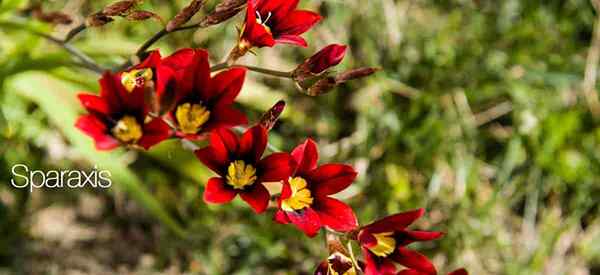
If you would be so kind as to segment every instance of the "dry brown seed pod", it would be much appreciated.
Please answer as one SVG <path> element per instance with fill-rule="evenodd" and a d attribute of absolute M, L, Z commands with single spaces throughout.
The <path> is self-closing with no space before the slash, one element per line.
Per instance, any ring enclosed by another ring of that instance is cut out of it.
<path fill-rule="evenodd" d="M 186 23 L 203 7 L 205 0 L 192 0 L 189 5 L 184 8 L 172 19 L 168 23 L 165 29 L 169 32 Z"/>
<path fill-rule="evenodd" d="M 107 16 L 122 16 L 129 12 L 139 1 L 137 0 L 122 0 L 109 5 L 105 7 L 102 11 L 103 14 Z"/>
<path fill-rule="evenodd" d="M 102 26 L 108 23 L 113 21 L 114 20 L 110 17 L 101 12 L 97 12 L 87 17 L 85 21 L 85 25 L 89 27 L 97 27 Z"/>
<path fill-rule="evenodd" d="M 221 23 L 238 14 L 242 10 L 246 3 L 246 0 L 224 0 L 215 7 L 215 10 L 204 18 L 201 23 L 201 26 L 205 26 L 204 27 Z"/>

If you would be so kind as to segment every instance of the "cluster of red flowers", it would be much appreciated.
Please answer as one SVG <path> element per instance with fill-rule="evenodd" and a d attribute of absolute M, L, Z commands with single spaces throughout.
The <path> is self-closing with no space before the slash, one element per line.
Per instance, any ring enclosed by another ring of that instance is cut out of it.
<path fill-rule="evenodd" d="M 230 202 L 238 195 L 257 213 L 262 213 L 268 208 L 272 195 L 263 183 L 272 182 L 281 183 L 281 193 L 276 197 L 274 221 L 283 224 L 292 223 L 310 237 L 314 237 L 324 227 L 331 231 L 344 233 L 349 240 L 357 242 L 362 249 L 364 261 L 357 261 L 343 248 L 330 249 L 330 257 L 317 269 L 316 274 L 356 274 L 361 269 L 366 275 L 387 274 L 415 275 L 437 273 L 435 268 L 425 256 L 406 247 L 413 242 L 433 240 L 442 236 L 441 232 L 415 231 L 406 228 L 424 214 L 422 209 L 393 215 L 360 228 L 355 212 L 348 205 L 332 196 L 347 188 L 355 180 L 357 173 L 351 165 L 334 163 L 318 164 L 319 155 L 316 143 L 309 138 L 290 152 L 277 152 L 265 156 L 269 132 L 284 106 L 279 102 L 261 121 L 238 135 L 231 128 L 249 123 L 246 116 L 232 106 L 243 85 L 246 69 L 242 66 L 235 66 L 234 62 L 254 47 L 271 47 L 278 43 L 306 46 L 306 41 L 301 36 L 322 18 L 312 11 L 296 10 L 298 0 L 248 0 L 245 24 L 241 29 L 238 43 L 228 57 L 228 66 L 212 76 L 207 51 L 200 49 L 182 49 L 167 57 L 161 57 L 158 51 L 150 52 L 145 60 L 132 68 L 117 73 L 105 72 L 100 81 L 100 95 L 80 94 L 79 99 L 88 112 L 77 120 L 76 127 L 94 139 L 97 149 L 108 150 L 121 145 L 147 149 L 164 140 L 171 138 L 190 140 L 208 139 L 209 145 L 194 151 L 197 158 L 217 175 L 207 181 L 203 197 L 205 202 L 219 204 Z M 328 69 L 340 63 L 346 51 L 346 45 L 330 45 L 303 62 L 289 76 L 311 95 L 317 95 L 345 81 L 373 73 L 373 69 L 357 69 L 332 77 Z M 397 273 L 394 262 L 408 268 Z M 465 270 L 457 270 L 452 275 L 466 274 Z"/>

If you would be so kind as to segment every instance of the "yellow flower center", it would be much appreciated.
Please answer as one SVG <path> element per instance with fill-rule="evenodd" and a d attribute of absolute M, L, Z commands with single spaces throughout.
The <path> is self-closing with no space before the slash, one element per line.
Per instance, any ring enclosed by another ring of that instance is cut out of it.
<path fill-rule="evenodd" d="M 124 72 L 121 76 L 121 82 L 122 84 L 128 92 L 132 92 L 136 87 L 140 87 L 145 85 L 149 81 L 151 81 L 153 77 L 153 73 L 151 69 L 135 69 L 128 72 Z"/>
<path fill-rule="evenodd" d="M 119 120 L 115 126 L 111 130 L 113 135 L 122 142 L 127 143 L 136 143 L 142 136 L 142 128 L 135 118 L 131 116 L 125 116 Z"/>
<path fill-rule="evenodd" d="M 382 233 L 377 233 L 372 235 L 377 239 L 377 243 L 374 247 L 370 247 L 369 250 L 376 255 L 381 257 L 385 257 L 391 254 L 395 249 L 396 244 L 396 240 L 393 237 L 393 232 L 384 232 Z"/>
<path fill-rule="evenodd" d="M 328 268 L 329 272 L 328 275 L 355 275 L 357 274 L 355 266 L 350 258 L 338 252 L 335 252 L 329 256 L 328 261 Z M 343 272 L 341 274 L 338 272 Z"/>
<path fill-rule="evenodd" d="M 251 185 L 255 182 L 257 178 L 256 176 L 256 172 L 255 168 L 251 165 L 247 164 L 242 160 L 237 160 L 233 162 L 228 166 L 228 175 L 226 176 L 227 182 L 230 185 L 235 189 L 242 189 L 249 185 Z"/>
<path fill-rule="evenodd" d="M 210 112 L 203 105 L 197 104 L 184 103 L 178 106 L 175 113 L 176 119 L 180 128 L 183 133 L 188 134 L 193 134 L 197 133 L 200 127 L 208 121 L 210 116 Z"/>
<path fill-rule="evenodd" d="M 281 206 L 283 210 L 288 211 L 300 210 L 310 206 L 313 202 L 313 198 L 310 191 L 307 187 L 307 181 L 300 177 L 295 177 L 288 180 L 291 188 L 291 195 L 289 198 L 282 200 Z"/>

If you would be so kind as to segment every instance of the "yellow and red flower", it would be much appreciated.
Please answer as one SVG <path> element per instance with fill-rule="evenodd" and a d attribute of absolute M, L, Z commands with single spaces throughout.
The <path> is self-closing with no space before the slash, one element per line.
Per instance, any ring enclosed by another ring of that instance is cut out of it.
<path fill-rule="evenodd" d="M 358 223 L 355 214 L 349 206 L 339 200 L 329 197 L 347 188 L 353 182 L 357 175 L 352 166 L 341 164 L 325 164 L 317 167 L 318 155 L 317 147 L 313 140 L 309 139 L 294 149 L 292 155 L 298 166 L 292 176 L 284 181 L 281 195 L 278 201 L 279 209 L 276 213 L 275 220 L 281 224 L 293 223 L 308 236 L 312 237 L 316 235 L 322 226 L 326 226 L 336 231 L 347 232 L 356 229 Z"/>
<path fill-rule="evenodd" d="M 358 233 L 357 237 L 363 252 L 365 259 L 365 275 L 392 275 L 396 274 L 396 268 L 394 262 L 427 275 L 435 275 L 437 272 L 432 263 L 423 255 L 405 247 L 413 242 L 434 240 L 442 236 L 442 232 L 418 231 L 408 230 L 407 227 L 424 214 L 424 209 L 418 209 L 412 211 L 401 213 L 387 217 L 361 228 Z"/>
<path fill-rule="evenodd" d="M 168 105 L 169 116 L 177 128 L 177 136 L 188 139 L 197 139 L 215 129 L 223 127 L 227 128 L 247 124 L 247 118 L 243 113 L 233 108 L 234 101 L 240 92 L 244 81 L 246 70 L 242 68 L 235 68 L 223 71 L 211 77 L 208 54 L 205 50 L 197 49 L 184 49 L 177 52 L 168 58 L 169 63 L 162 61 L 162 74 L 168 73 L 167 81 L 161 81 L 162 85 L 158 90 L 158 98 L 162 105 Z"/>
<path fill-rule="evenodd" d="M 268 205 L 270 198 L 268 190 L 264 187 L 263 182 L 278 182 L 288 178 L 293 171 L 294 161 L 288 153 L 274 153 L 261 159 L 267 144 L 267 131 L 264 127 L 257 125 L 247 130 L 239 137 L 229 129 L 221 128 L 212 132 L 209 139 L 210 145 L 194 152 L 202 163 L 219 175 L 210 179 L 206 185 L 203 197 L 205 202 L 219 204 L 230 202 L 238 195 L 258 213 L 264 212 Z"/>
<path fill-rule="evenodd" d="M 172 135 L 172 131 L 162 119 L 148 117 L 148 109 L 144 101 L 145 84 L 143 82 L 152 78 L 153 71 L 143 69 L 136 72 L 137 78 L 130 86 L 122 84 L 127 82 L 127 74 L 114 74 L 106 72 L 99 81 L 101 87 L 100 96 L 89 94 L 79 94 L 78 97 L 81 103 L 90 114 L 80 116 L 76 123 L 76 127 L 94 139 L 96 148 L 100 150 L 109 150 L 121 145 L 140 146 L 147 149 Z M 142 65 L 149 66 L 155 64 L 156 60 L 149 59 Z"/>
<path fill-rule="evenodd" d="M 300 35 L 307 31 L 321 20 L 321 16 L 315 12 L 303 10 L 296 10 L 299 0 L 249 0 L 248 2 L 245 23 L 241 31 L 240 40 L 238 46 L 238 50 L 243 54 L 253 47 L 271 47 L 278 43 L 286 43 L 306 47 L 307 43 Z"/>

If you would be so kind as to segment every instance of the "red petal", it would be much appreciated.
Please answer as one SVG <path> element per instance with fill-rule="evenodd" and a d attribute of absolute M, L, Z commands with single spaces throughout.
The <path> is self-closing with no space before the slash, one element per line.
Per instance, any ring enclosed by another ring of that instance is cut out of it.
<path fill-rule="evenodd" d="M 285 212 L 290 221 L 294 224 L 309 237 L 313 237 L 317 235 L 321 227 L 321 223 L 318 215 L 313 209 L 309 208 L 305 208 L 305 209 L 298 211 Z"/>
<path fill-rule="evenodd" d="M 419 272 L 419 271 L 412 269 L 406 269 L 397 273 L 396 275 L 427 275 Z"/>
<path fill-rule="evenodd" d="M 303 144 L 299 145 L 293 150 L 291 154 L 296 162 L 297 164 L 297 168 L 296 173 L 301 175 L 307 173 L 307 172 L 316 168 L 319 155 L 318 151 L 317 146 L 313 140 L 309 138 Z"/>
<path fill-rule="evenodd" d="M 308 45 L 306 41 L 301 37 L 296 35 L 279 35 L 276 40 L 277 43 L 279 43 L 295 45 L 302 47 L 307 47 Z"/>
<path fill-rule="evenodd" d="M 356 229 L 358 226 L 358 222 L 356 217 L 353 211 L 349 206 L 342 202 L 336 199 L 330 198 L 321 198 L 313 206 L 315 210 L 318 214 L 323 225 L 325 225 L 336 231 L 341 232 L 347 232 Z"/>
<path fill-rule="evenodd" d="M 280 210 L 277 210 L 274 216 L 274 220 L 278 223 L 282 224 L 286 224 L 290 223 L 290 221 L 284 211 Z"/>
<path fill-rule="evenodd" d="M 337 193 L 345 189 L 353 182 L 357 175 L 357 173 L 352 166 L 341 164 L 325 164 L 312 171 L 308 177 L 311 183 L 315 186 L 314 190 L 317 196 L 324 196 Z"/>
<path fill-rule="evenodd" d="M 257 23 L 255 11 L 255 7 L 251 1 L 248 1 L 246 18 L 241 40 L 245 40 L 249 42 L 252 46 L 262 47 L 266 46 L 271 47 L 275 45 L 275 42 L 271 33 L 267 31 L 263 25 Z"/>
<path fill-rule="evenodd" d="M 400 241 L 398 245 L 406 246 L 407 245 L 414 242 L 421 241 L 428 241 L 437 239 L 445 235 L 441 232 L 427 231 L 403 231 L 401 236 L 402 236 Z"/>
<path fill-rule="evenodd" d="M 95 142 L 96 149 L 101 150 L 109 150 L 114 148 L 120 145 L 118 141 L 107 132 L 107 127 L 100 119 L 93 115 L 87 115 L 79 117 L 75 125 L 78 128 L 87 135 L 93 138 Z"/>
<path fill-rule="evenodd" d="M 468 273 L 466 269 L 462 268 L 457 270 L 456 270 L 448 274 L 449 275 L 468 275 Z"/>
<path fill-rule="evenodd" d="M 102 76 L 99 81 L 100 87 L 100 96 L 105 99 L 108 105 L 114 110 L 120 110 L 123 108 L 123 104 L 121 96 L 118 89 L 115 85 L 115 77 L 109 72 L 105 72 Z"/>
<path fill-rule="evenodd" d="M 214 177 L 209 179 L 208 183 L 207 183 L 203 194 L 203 198 L 206 203 L 222 204 L 229 202 L 234 199 L 237 194 L 237 192 L 231 188 L 228 187 L 223 179 L 218 177 Z"/>
<path fill-rule="evenodd" d="M 266 148 L 267 142 L 267 132 L 265 128 L 259 125 L 257 125 L 245 131 L 240 139 L 239 144 L 238 156 L 249 161 L 253 163 L 257 163 L 260 159 Z"/>
<path fill-rule="evenodd" d="M 292 191 L 291 192 L 291 187 L 287 179 L 285 180 L 283 180 L 282 189 L 281 193 L 279 197 L 279 200 L 284 200 L 290 197 L 291 197 Z"/>
<path fill-rule="evenodd" d="M 215 150 L 215 148 L 211 146 L 208 146 L 201 149 L 194 151 L 196 156 L 205 166 L 221 176 L 225 176 L 226 172 L 227 165 L 229 165 L 229 160 L 226 155 L 224 160 L 220 152 Z"/>
<path fill-rule="evenodd" d="M 257 214 L 259 214 L 265 211 L 269 203 L 270 195 L 267 189 L 263 185 L 259 183 L 255 183 L 250 190 L 244 192 L 240 192 L 241 198 L 249 204 Z"/>
<path fill-rule="evenodd" d="M 321 50 L 309 58 L 307 62 L 310 71 L 315 74 L 318 74 L 340 63 L 344 58 L 347 47 L 348 46 L 336 44 L 331 44 Z"/>
<path fill-rule="evenodd" d="M 226 153 L 229 155 L 234 154 L 238 151 L 238 138 L 236 134 L 232 130 L 224 128 L 220 128 L 212 132 L 210 136 L 210 140 L 211 146 L 215 147 L 221 154 Z"/>
<path fill-rule="evenodd" d="M 234 68 L 229 70 L 221 72 L 212 78 L 211 82 L 210 91 L 207 91 L 206 95 L 205 100 L 209 101 L 213 101 L 216 106 L 226 106 L 232 104 L 239 93 L 243 85 L 246 72 L 246 69 L 242 68 Z"/>
<path fill-rule="evenodd" d="M 280 22 L 275 26 L 273 32 L 277 34 L 286 35 L 298 35 L 302 34 L 308 30 L 320 21 L 322 17 L 318 14 L 314 12 L 310 11 L 300 10 L 296 10 L 286 15 L 285 19 Z M 279 35 L 276 36 L 279 37 Z"/>
<path fill-rule="evenodd" d="M 287 153 L 274 153 L 259 161 L 257 166 L 258 168 L 258 173 L 259 181 L 264 182 L 275 182 L 287 179 L 290 177 L 293 171 L 295 164 L 291 156 Z"/>
<path fill-rule="evenodd" d="M 102 98 L 98 96 L 90 94 L 79 94 L 78 97 L 82 105 L 91 113 L 95 112 L 100 114 L 107 115 L 110 113 L 110 109 L 108 104 L 105 99 Z"/>
<path fill-rule="evenodd" d="M 155 68 L 156 67 L 160 64 L 161 60 L 161 56 L 159 51 L 158 50 L 154 50 L 148 53 L 150 54 L 139 64 L 133 67 L 133 69 L 151 68 Z"/>
<path fill-rule="evenodd" d="M 375 233 L 392 230 L 399 231 L 403 230 L 409 225 L 422 216 L 423 216 L 425 210 L 423 208 L 414 210 L 393 215 L 384 218 L 369 225 L 365 226 L 370 232 Z"/>
<path fill-rule="evenodd" d="M 248 121 L 247 117 L 240 111 L 235 109 L 230 106 L 221 106 L 213 109 L 209 120 L 203 127 L 203 131 L 211 131 L 215 129 L 222 128 L 229 128 L 241 125 L 247 125 Z"/>
<path fill-rule="evenodd" d="M 257 1 L 256 5 L 256 9 L 261 14 L 267 15 L 270 11 L 272 14 L 272 18 L 269 20 L 273 20 L 277 22 L 284 20 L 287 15 L 294 10 L 295 10 L 298 4 L 299 0 L 265 0 L 261 1 Z"/>
<path fill-rule="evenodd" d="M 393 260 L 409 268 L 414 269 L 425 274 L 429 274 L 434 275 L 438 273 L 432 263 L 423 255 L 415 251 L 399 246 L 401 247 L 397 247 L 396 252 L 390 256 Z"/>
<path fill-rule="evenodd" d="M 364 269 L 365 275 L 392 275 L 396 273 L 396 268 L 392 262 L 387 258 L 379 258 L 372 254 L 367 248 L 363 248 L 362 251 L 365 258 L 365 267 Z"/>
<path fill-rule="evenodd" d="M 175 93 L 173 101 L 177 102 L 186 97 L 192 90 L 196 81 L 203 86 L 207 85 L 210 75 L 208 71 L 205 67 L 208 67 L 208 53 L 204 50 L 198 49 L 184 48 L 163 59 L 160 65 L 157 69 L 157 88 L 158 96 L 162 97 L 165 92 Z M 174 78 L 174 86 L 171 91 L 166 91 L 168 81 L 170 77 Z"/>
<path fill-rule="evenodd" d="M 143 135 L 139 141 L 138 144 L 147 150 L 154 145 L 168 138 L 172 135 L 172 130 L 161 118 L 157 118 L 143 125 Z"/>

